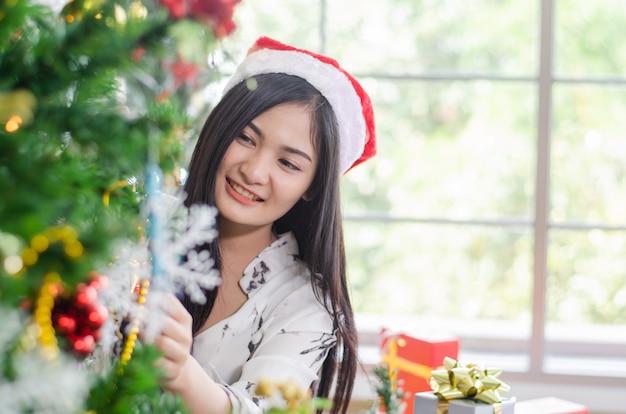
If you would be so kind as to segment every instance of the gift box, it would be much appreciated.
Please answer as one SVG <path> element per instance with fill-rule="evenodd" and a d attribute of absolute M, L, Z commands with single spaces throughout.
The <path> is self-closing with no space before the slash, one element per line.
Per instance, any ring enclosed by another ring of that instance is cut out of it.
<path fill-rule="evenodd" d="M 405 395 L 403 401 L 405 408 L 404 414 L 413 414 L 414 393 L 425 391 L 432 391 L 430 384 L 431 370 L 441 366 L 444 357 L 457 358 L 459 350 L 459 339 L 449 335 L 426 335 L 418 336 L 400 332 L 392 332 L 383 328 L 380 333 L 379 340 L 383 363 L 387 365 L 391 376 L 397 380 Z"/>
<path fill-rule="evenodd" d="M 518 402 L 516 409 L 516 414 L 589 414 L 589 409 L 583 405 L 554 397 L 546 397 L 535 399 L 522 401 Z"/>
<path fill-rule="evenodd" d="M 414 409 L 413 414 L 515 414 L 515 401 L 505 399 L 499 403 L 490 404 L 472 399 L 455 399 L 448 401 L 441 399 L 432 392 L 424 392 L 420 393 L 416 393 L 414 397 Z"/>
<path fill-rule="evenodd" d="M 502 398 L 501 394 L 510 391 L 510 386 L 499 379 L 502 370 L 498 368 L 485 368 L 477 364 L 471 364 L 465 365 L 452 358 L 444 357 L 442 369 L 432 370 L 430 383 L 433 392 L 416 393 L 414 397 L 414 409 L 412 414 L 513 414 L 515 409 L 515 398 L 508 399 Z"/>

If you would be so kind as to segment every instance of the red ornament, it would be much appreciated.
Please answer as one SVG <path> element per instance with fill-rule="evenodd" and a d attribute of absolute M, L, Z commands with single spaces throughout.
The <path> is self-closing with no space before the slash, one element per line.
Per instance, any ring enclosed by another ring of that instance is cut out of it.
<path fill-rule="evenodd" d="M 76 320 L 73 318 L 69 316 L 65 315 L 60 315 L 56 321 L 56 325 L 58 326 L 58 330 L 63 333 L 67 334 L 72 333 L 75 331 L 76 327 Z"/>
<path fill-rule="evenodd" d="M 176 61 L 170 62 L 165 61 L 162 63 L 164 68 L 170 71 L 173 76 L 173 85 L 162 93 L 156 98 L 157 102 L 167 98 L 174 92 L 179 89 L 182 84 L 185 83 L 195 85 L 199 70 L 198 66 L 194 63 L 183 60 L 179 55 Z"/>
<path fill-rule="evenodd" d="M 142 60 L 141 59 L 146 52 L 146 49 L 142 47 L 137 47 L 132 51 L 132 55 L 131 55 L 133 62 L 138 63 Z"/>
<path fill-rule="evenodd" d="M 189 16 L 196 20 L 207 24 L 212 28 L 216 38 L 222 38 L 232 33 L 236 27 L 233 20 L 234 8 L 241 0 L 160 0 L 160 3 L 167 8 L 171 17 L 176 20 Z"/>
<path fill-rule="evenodd" d="M 108 286 L 109 281 L 107 276 L 105 275 L 98 274 L 97 272 L 92 272 L 91 275 L 92 279 L 89 283 L 89 285 L 93 287 L 98 291 L 106 289 Z"/>
<path fill-rule="evenodd" d="M 199 68 L 195 63 L 186 61 L 179 56 L 178 56 L 176 61 L 171 63 L 167 62 L 163 62 L 166 69 L 170 69 L 174 77 L 174 90 L 178 89 L 183 83 L 191 83 L 195 82 L 199 72 Z"/>
<path fill-rule="evenodd" d="M 188 13 L 188 0 L 160 0 L 160 3 L 167 8 L 171 17 L 177 20 L 185 17 Z"/>
<path fill-rule="evenodd" d="M 205 22 L 212 27 L 215 37 L 219 39 L 231 34 L 235 30 L 236 26 L 233 20 L 234 8 L 241 0 L 190 0 L 190 13 L 199 20 Z"/>
<path fill-rule="evenodd" d="M 77 288 L 76 302 L 77 306 L 82 307 L 88 307 L 92 305 L 96 302 L 97 298 L 97 290 L 93 287 L 88 285 L 80 284 Z"/>
<path fill-rule="evenodd" d="M 95 348 L 96 342 L 100 337 L 100 331 L 108 316 L 108 311 L 106 307 L 98 302 L 98 291 L 105 288 L 108 283 L 107 277 L 92 271 L 89 282 L 77 285 L 73 294 L 60 295 L 56 297 L 55 303 L 52 313 L 53 325 L 57 333 L 65 337 L 71 347 L 71 352 L 80 357 L 85 357 Z"/>
<path fill-rule="evenodd" d="M 86 336 L 74 338 L 73 343 L 72 341 L 73 348 L 75 352 L 82 356 L 87 356 L 95 347 L 96 342 L 92 335 L 84 335 Z"/>
<path fill-rule="evenodd" d="M 106 320 L 108 316 L 108 312 L 107 308 L 100 304 L 92 307 L 88 314 L 88 318 L 90 323 L 92 327 L 96 328 L 100 328 Z"/>

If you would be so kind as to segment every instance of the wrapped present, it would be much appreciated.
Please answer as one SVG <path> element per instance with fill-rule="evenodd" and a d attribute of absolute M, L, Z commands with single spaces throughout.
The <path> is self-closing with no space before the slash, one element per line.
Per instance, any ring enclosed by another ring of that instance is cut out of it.
<path fill-rule="evenodd" d="M 439 368 L 444 357 L 457 358 L 459 347 L 459 338 L 447 335 L 427 335 L 417 336 L 399 332 L 393 332 L 383 329 L 380 334 L 380 347 L 383 363 L 388 367 L 390 375 L 398 382 L 405 394 L 403 401 L 405 407 L 404 414 L 412 414 L 414 401 L 413 395 L 418 392 L 427 391 L 432 391 L 430 384 L 431 370 Z"/>
<path fill-rule="evenodd" d="M 580 404 L 554 397 L 546 397 L 544 398 L 540 398 L 522 401 L 518 402 L 516 409 L 516 414 L 589 414 L 589 409 L 585 406 Z"/>
<path fill-rule="evenodd" d="M 515 399 L 503 399 L 501 394 L 509 391 L 510 387 L 498 378 L 502 371 L 498 368 L 484 368 L 476 364 L 464 365 L 452 358 L 444 357 L 443 369 L 431 370 L 431 381 L 432 392 L 415 393 L 413 414 L 513 414 L 515 409 Z"/>
<path fill-rule="evenodd" d="M 503 400 L 499 403 L 489 404 L 480 401 L 469 399 L 460 399 L 448 401 L 441 399 L 432 392 L 423 392 L 415 394 L 414 399 L 414 414 L 512 414 L 516 413 L 514 400 Z"/>

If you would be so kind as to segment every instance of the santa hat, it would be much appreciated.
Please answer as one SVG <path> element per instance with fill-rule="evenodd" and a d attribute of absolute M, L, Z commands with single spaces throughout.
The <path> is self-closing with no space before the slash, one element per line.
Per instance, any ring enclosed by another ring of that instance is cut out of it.
<path fill-rule="evenodd" d="M 371 100 L 360 84 L 333 59 L 319 54 L 287 45 L 267 37 L 261 37 L 254 44 L 225 87 L 224 93 L 240 82 L 255 75 L 271 73 L 283 73 L 303 78 L 320 92 L 329 102 L 336 116 L 339 128 L 340 150 L 340 170 L 342 174 L 376 154 L 375 126 Z"/>

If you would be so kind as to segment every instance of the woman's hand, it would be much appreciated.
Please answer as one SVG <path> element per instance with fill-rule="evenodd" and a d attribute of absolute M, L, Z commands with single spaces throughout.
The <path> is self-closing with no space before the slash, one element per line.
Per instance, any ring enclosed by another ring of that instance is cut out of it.
<path fill-rule="evenodd" d="M 188 368 L 192 358 L 190 353 L 193 339 L 192 336 L 192 317 L 178 299 L 173 294 L 165 294 L 162 299 L 160 305 L 164 313 L 163 323 L 161 332 L 157 335 L 154 342 L 158 349 L 163 353 L 163 357 L 157 361 L 157 366 L 162 369 L 165 375 L 165 379 L 164 388 L 173 392 L 178 392 L 182 390 L 188 382 L 189 372 Z"/>
<path fill-rule="evenodd" d="M 227 414 L 231 412 L 232 408 L 229 397 L 223 388 L 214 382 L 190 354 L 193 340 L 192 333 L 192 318 L 180 301 L 172 294 L 167 293 L 157 298 L 156 306 L 161 308 L 163 316 L 161 331 L 154 339 L 154 343 L 163 355 L 155 364 L 164 372 L 165 376 L 163 385 L 164 389 L 180 396 L 192 414 Z"/>

